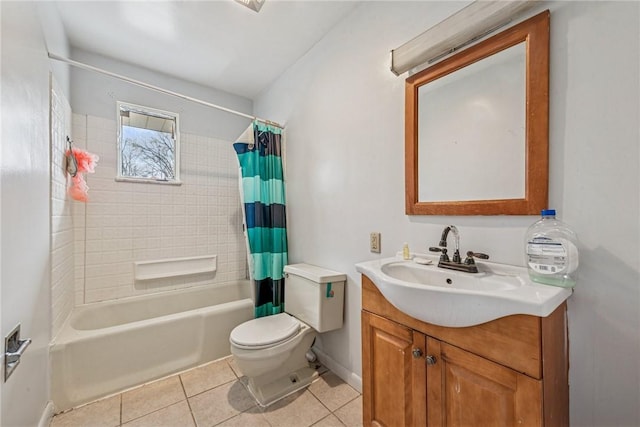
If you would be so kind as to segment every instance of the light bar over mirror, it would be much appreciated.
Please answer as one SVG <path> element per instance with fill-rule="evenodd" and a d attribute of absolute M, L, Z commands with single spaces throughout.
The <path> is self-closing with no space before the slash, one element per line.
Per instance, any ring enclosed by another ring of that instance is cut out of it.
<path fill-rule="evenodd" d="M 266 0 L 233 0 L 239 3 L 256 12 L 259 12 L 263 5 L 265 1 Z"/>
<path fill-rule="evenodd" d="M 477 0 L 426 31 L 399 47 L 391 51 L 391 70 L 394 74 L 399 75 L 422 64 L 437 60 L 466 46 L 507 24 L 520 14 L 539 4 L 539 0 L 503 1 L 483 1 Z"/>

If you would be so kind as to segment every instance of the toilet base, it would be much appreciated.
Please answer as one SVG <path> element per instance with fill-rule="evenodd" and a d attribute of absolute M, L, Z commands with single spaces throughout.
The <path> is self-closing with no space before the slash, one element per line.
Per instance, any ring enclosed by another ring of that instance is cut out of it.
<path fill-rule="evenodd" d="M 284 375 L 265 383 L 261 383 L 255 379 L 249 379 L 248 384 L 249 391 L 254 398 L 261 407 L 266 407 L 306 387 L 319 377 L 318 371 L 310 366 L 305 366 L 293 372 Z"/>

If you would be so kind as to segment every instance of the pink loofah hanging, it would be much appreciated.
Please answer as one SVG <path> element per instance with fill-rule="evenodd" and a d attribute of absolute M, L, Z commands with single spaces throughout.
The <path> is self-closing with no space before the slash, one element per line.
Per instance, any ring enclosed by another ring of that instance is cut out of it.
<path fill-rule="evenodd" d="M 65 153 L 67 157 L 73 156 L 77 165 L 77 173 L 72 176 L 72 182 L 69 188 L 69 195 L 75 200 L 86 202 L 88 201 L 88 191 L 89 187 L 86 183 L 84 176 L 85 173 L 94 173 L 96 164 L 100 160 L 98 156 L 81 149 L 76 148 L 72 148 Z"/>

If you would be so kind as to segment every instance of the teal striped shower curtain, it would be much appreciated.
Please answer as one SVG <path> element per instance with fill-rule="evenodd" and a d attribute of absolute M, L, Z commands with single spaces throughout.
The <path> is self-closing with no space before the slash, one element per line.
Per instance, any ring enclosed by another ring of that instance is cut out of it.
<path fill-rule="evenodd" d="M 283 175 L 282 150 L 282 132 L 280 128 L 254 121 L 248 131 L 243 134 L 243 141 L 236 142 L 234 146 L 240 166 L 241 192 L 250 257 L 249 265 L 252 278 L 255 284 L 255 318 L 284 312 L 284 267 L 288 261 L 285 203 L 285 189 Z"/>

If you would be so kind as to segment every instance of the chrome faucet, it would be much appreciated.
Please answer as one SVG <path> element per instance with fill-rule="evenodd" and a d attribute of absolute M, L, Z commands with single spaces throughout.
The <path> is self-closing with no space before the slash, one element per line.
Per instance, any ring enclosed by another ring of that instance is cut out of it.
<path fill-rule="evenodd" d="M 441 254 L 438 265 L 438 267 L 445 268 L 472 273 L 478 273 L 477 265 L 475 263 L 474 258 L 489 259 L 488 255 L 481 253 L 476 253 L 469 250 L 463 264 L 459 250 L 459 230 L 453 225 L 449 225 L 443 230 L 438 247 L 431 247 L 428 249 L 432 252 L 440 252 Z M 450 232 L 452 232 L 455 240 L 455 250 L 452 259 L 449 259 L 447 252 L 447 240 Z"/>

